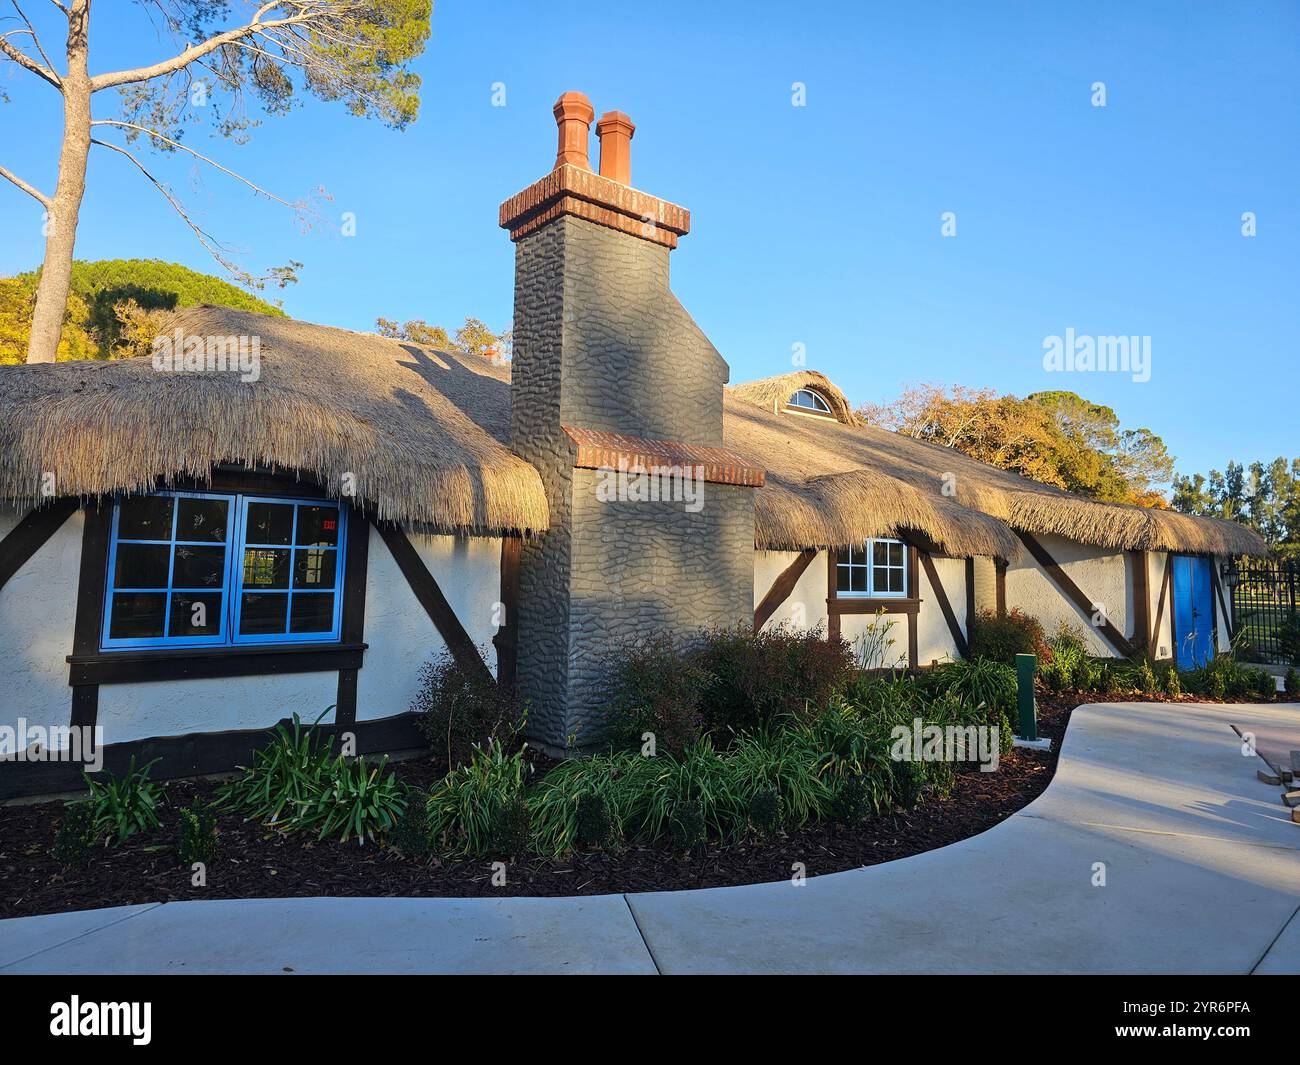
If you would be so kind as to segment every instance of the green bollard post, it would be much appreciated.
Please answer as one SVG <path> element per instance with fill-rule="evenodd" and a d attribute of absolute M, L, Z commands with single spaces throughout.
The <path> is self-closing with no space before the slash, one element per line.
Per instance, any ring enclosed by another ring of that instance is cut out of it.
<path fill-rule="evenodd" d="M 1032 741 L 1037 740 L 1036 707 L 1034 684 L 1037 663 L 1035 654 L 1017 654 L 1015 658 L 1018 684 L 1017 698 L 1019 718 L 1019 735 L 1021 739 Z"/>

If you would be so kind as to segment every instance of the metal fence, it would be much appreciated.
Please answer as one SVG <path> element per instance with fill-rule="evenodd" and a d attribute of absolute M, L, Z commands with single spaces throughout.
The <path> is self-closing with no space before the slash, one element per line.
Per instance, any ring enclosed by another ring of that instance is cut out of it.
<path fill-rule="evenodd" d="M 1300 648 L 1297 644 L 1300 640 L 1300 563 L 1290 560 L 1246 558 L 1237 561 L 1228 575 L 1232 598 L 1235 636 L 1239 634 L 1248 647 L 1250 656 L 1258 661 L 1291 664 Z"/>

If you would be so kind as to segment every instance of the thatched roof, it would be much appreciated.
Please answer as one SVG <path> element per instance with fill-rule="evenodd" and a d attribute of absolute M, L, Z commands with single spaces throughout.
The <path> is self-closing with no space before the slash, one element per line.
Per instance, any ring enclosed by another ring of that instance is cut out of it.
<path fill-rule="evenodd" d="M 790 374 L 730 388 L 726 399 L 726 444 L 754 463 L 768 466 L 768 486 L 777 491 L 765 500 L 766 488 L 758 494 L 759 546 L 784 547 L 842 544 L 866 537 L 843 535 L 863 525 L 887 526 L 902 534 L 910 530 L 943 545 L 948 554 L 977 554 L 1016 558 L 1018 542 L 1009 530 L 1057 535 L 1111 549 L 1169 550 L 1230 555 L 1267 553 L 1261 537 L 1238 523 L 1128 505 L 1097 502 L 994 468 L 953 450 L 865 425 L 847 425 L 826 419 L 774 414 L 768 397 L 804 375 Z M 927 504 L 933 516 L 927 525 L 918 507 Z M 810 505 L 810 493 L 822 505 Z"/>
<path fill-rule="evenodd" d="M 165 323 L 166 334 L 260 337 L 260 379 L 248 383 L 232 372 L 159 372 L 148 357 L 108 362 L 77 362 L 5 367 L 0 392 L 0 499 L 16 502 L 40 498 L 43 474 L 52 474 L 58 495 L 86 496 L 143 490 L 189 478 L 206 481 L 219 463 L 284 470 L 311 477 L 334 495 L 342 494 L 350 473 L 355 495 L 372 507 L 376 516 L 447 532 L 540 531 L 548 526 L 548 509 L 538 472 L 506 447 L 509 421 L 509 368 L 465 353 L 448 354 L 385 338 L 227 308 L 195 307 L 178 312 Z"/>
<path fill-rule="evenodd" d="M 510 367 L 491 360 L 287 319 L 221 308 L 195 307 L 175 313 L 164 328 L 198 336 L 259 336 L 261 379 L 244 383 L 235 372 L 159 372 L 148 358 L 3 367 L 0 377 L 0 500 L 19 502 L 43 498 L 44 475 L 53 474 L 56 495 L 88 496 L 137 491 L 191 479 L 204 482 L 217 464 L 290 471 L 340 495 L 350 473 L 356 494 L 380 517 L 449 533 L 540 532 L 549 520 L 538 471 L 509 449 Z M 907 535 L 947 554 L 1018 558 L 1021 545 L 1012 530 L 1055 534 L 1102 547 L 1228 554 L 1265 554 L 1263 540 L 1239 524 L 1129 506 L 1095 502 L 998 470 L 954 451 L 856 423 L 845 395 L 820 373 L 806 370 L 728 388 L 725 398 L 725 444 L 768 474 L 756 497 L 756 546 L 768 549 L 837 546 L 883 535 Z M 812 387 L 827 399 L 837 420 L 780 413 L 791 392 Z"/>
<path fill-rule="evenodd" d="M 844 393 L 823 374 L 817 371 L 807 369 L 776 376 L 737 384 L 731 387 L 730 392 L 735 397 L 777 413 L 783 410 L 794 393 L 802 389 L 813 390 L 824 398 L 837 421 L 854 426 L 859 421 Z"/>

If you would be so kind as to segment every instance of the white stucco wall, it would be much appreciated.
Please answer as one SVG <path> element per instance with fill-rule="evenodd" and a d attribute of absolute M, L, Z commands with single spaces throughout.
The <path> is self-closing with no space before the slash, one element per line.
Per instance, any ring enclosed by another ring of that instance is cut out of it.
<path fill-rule="evenodd" d="M 415 694 L 420 666 L 444 652 L 446 645 L 406 581 L 381 536 L 371 528 L 365 615 L 365 640 L 369 646 L 358 679 L 357 718 L 363 720 L 386 717 L 407 711 Z M 492 639 L 498 630 L 499 613 L 501 539 L 486 537 L 424 537 L 410 532 L 411 543 L 439 585 L 450 606 L 492 670 L 496 670 L 496 654 Z"/>
<path fill-rule="evenodd" d="M 918 665 L 926 666 L 936 661 L 956 660 L 960 655 L 924 567 L 917 565 L 922 603 L 918 616 Z M 934 557 L 932 561 L 960 630 L 966 637 L 966 581 L 964 560 Z"/>
<path fill-rule="evenodd" d="M 1132 629 L 1131 585 L 1127 578 L 1126 553 L 1081 544 L 1057 536 L 1039 535 L 1036 539 L 1091 601 L 1102 606 L 1110 623 L 1127 637 Z M 1008 609 L 1016 608 L 1040 620 L 1049 638 L 1064 623 L 1083 632 L 1093 655 L 1113 656 L 1117 653 L 1093 627 L 1091 614 L 1085 614 L 1066 597 L 1027 550 L 1019 560 L 1009 565 L 1006 578 Z"/>
<path fill-rule="evenodd" d="M 1148 556 L 1148 576 L 1149 614 L 1155 639 L 1155 658 L 1160 659 L 1167 659 L 1173 656 L 1173 646 L 1171 621 L 1172 615 L 1172 587 L 1167 591 L 1164 606 L 1158 617 L 1159 597 L 1166 570 L 1170 563 L 1171 555 L 1164 552 L 1150 552 Z"/>
<path fill-rule="evenodd" d="M 83 526 L 82 512 L 75 512 L 45 545 L 0 589 L 0 723 L 14 725 L 22 717 L 32 726 L 68 725 L 70 718 L 71 696 L 66 658 L 72 649 Z M 0 511 L 0 537 L 8 534 L 27 512 L 6 508 Z"/>
<path fill-rule="evenodd" d="M 764 627 L 767 631 L 783 622 L 800 628 L 827 627 L 827 554 L 822 550 L 805 570 L 786 601 L 780 605 Z M 959 657 L 941 609 L 923 569 L 918 567 L 922 603 L 918 616 L 918 665 Z M 798 556 L 798 551 L 755 551 L 754 601 L 757 606 L 780 575 Z M 935 566 L 963 633 L 965 629 L 965 583 L 964 560 L 935 558 Z M 891 664 L 895 660 L 906 666 L 908 657 L 907 615 L 891 614 L 885 618 L 893 623 L 889 631 Z M 873 615 L 843 614 L 840 618 L 841 635 L 852 646 L 874 620 Z"/>
<path fill-rule="evenodd" d="M 32 726 L 67 725 L 71 715 L 71 698 L 66 657 L 72 650 L 84 519 L 79 511 L 0 589 L 0 723 L 15 724 L 21 716 Z M 311 721 L 337 700 L 337 673 L 333 671 L 215 679 L 179 680 L 99 686 L 98 720 L 109 744 L 156 736 L 267 727 L 295 712 Z M 381 537 L 371 528 L 364 633 L 369 647 L 358 675 L 358 720 L 381 718 L 409 710 L 420 666 L 446 649 L 444 642 L 406 582 Z M 491 669 L 497 668 L 492 640 L 498 627 L 501 539 L 411 536 L 411 542 Z M 7 508 L 0 510 L 0 538 L 10 532 L 26 513 Z"/>
<path fill-rule="evenodd" d="M 763 628 L 768 630 L 784 623 L 797 628 L 814 628 L 820 626 L 824 631 L 827 623 L 827 555 L 821 550 L 806 568 L 787 600 L 778 607 Z M 770 589 L 773 583 L 799 556 L 799 551 L 754 551 L 754 604 L 756 608 Z"/>
<path fill-rule="evenodd" d="M 337 671 L 209 679 L 177 680 L 100 686 L 97 723 L 104 728 L 104 743 L 113 744 L 157 736 L 267 728 L 296 712 L 307 723 L 315 721 L 337 698 Z M 325 720 L 334 720 L 332 713 Z"/>

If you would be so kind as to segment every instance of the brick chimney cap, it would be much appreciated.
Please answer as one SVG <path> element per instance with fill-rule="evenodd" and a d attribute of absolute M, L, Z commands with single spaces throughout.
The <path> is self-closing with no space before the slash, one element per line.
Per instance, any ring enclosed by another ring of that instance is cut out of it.
<path fill-rule="evenodd" d="M 594 108 L 586 94 L 578 91 L 569 91 L 562 94 L 557 100 L 553 108 L 553 112 L 557 120 L 566 119 L 574 119 L 589 125 L 595 116 Z"/>

